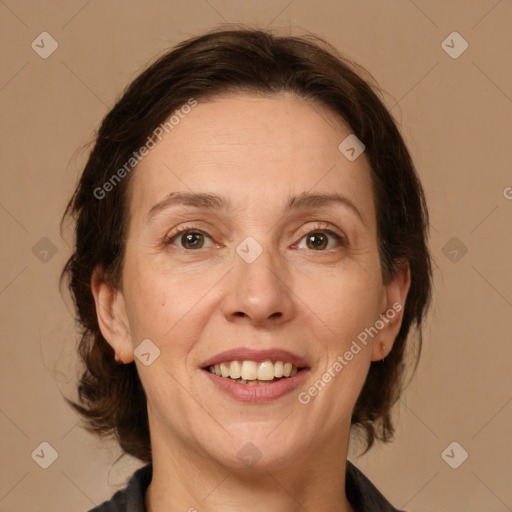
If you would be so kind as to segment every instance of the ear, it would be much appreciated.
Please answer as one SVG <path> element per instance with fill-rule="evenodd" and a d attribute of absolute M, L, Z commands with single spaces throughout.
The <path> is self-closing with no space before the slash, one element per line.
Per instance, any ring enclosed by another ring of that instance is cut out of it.
<path fill-rule="evenodd" d="M 401 326 L 404 312 L 405 304 L 411 281 L 410 276 L 410 270 L 408 262 L 404 261 L 400 268 L 393 277 L 390 283 L 384 286 L 383 296 L 381 306 L 381 315 L 374 326 L 379 327 L 378 332 L 373 341 L 371 361 L 377 361 L 383 359 L 390 352 L 392 348 Z"/>
<path fill-rule="evenodd" d="M 128 319 L 126 313 L 125 303 L 122 291 L 113 288 L 105 281 L 103 269 L 99 266 L 94 271 L 91 280 L 91 288 L 95 301 L 98 323 L 103 336 L 115 352 L 115 360 L 119 363 L 127 364 L 134 361 L 134 355 Z"/>

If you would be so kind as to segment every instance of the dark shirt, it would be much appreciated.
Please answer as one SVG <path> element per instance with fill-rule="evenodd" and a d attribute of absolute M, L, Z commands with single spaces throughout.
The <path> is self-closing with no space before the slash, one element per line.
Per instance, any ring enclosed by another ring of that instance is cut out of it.
<path fill-rule="evenodd" d="M 362 472 L 347 460 L 346 481 L 346 492 L 348 500 L 356 512 L 403 512 L 394 508 L 383 496 Z M 151 481 L 152 475 L 152 462 L 134 472 L 125 488 L 116 492 L 110 500 L 105 502 L 88 512 L 146 512 L 145 505 L 145 492 Z"/>

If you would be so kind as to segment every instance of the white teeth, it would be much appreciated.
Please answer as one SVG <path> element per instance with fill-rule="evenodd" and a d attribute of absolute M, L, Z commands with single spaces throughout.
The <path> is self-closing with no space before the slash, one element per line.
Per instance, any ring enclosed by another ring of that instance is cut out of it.
<path fill-rule="evenodd" d="M 241 375 L 242 379 L 247 380 L 253 380 L 257 379 L 258 373 L 257 365 L 256 362 L 252 361 L 243 361 L 242 364 Z"/>
<path fill-rule="evenodd" d="M 274 380 L 284 377 L 292 377 L 297 374 L 298 368 L 289 362 L 266 360 L 258 363 L 250 360 L 239 361 L 235 360 L 230 362 L 226 361 L 210 366 L 209 371 L 214 374 L 226 378 L 230 378 L 240 383 L 251 385 L 269 383 Z"/>
<path fill-rule="evenodd" d="M 274 375 L 276 378 L 280 378 L 283 377 L 284 373 L 284 363 L 281 361 L 277 361 L 274 365 Z"/>
<path fill-rule="evenodd" d="M 262 381 L 266 381 L 273 380 L 274 376 L 274 367 L 273 363 L 269 360 L 263 362 L 261 362 L 258 367 L 257 376 L 258 380 Z"/>
<path fill-rule="evenodd" d="M 231 362 L 230 367 L 230 375 L 229 375 L 231 379 L 239 379 L 241 376 L 241 364 L 240 362 L 235 360 Z"/>
<path fill-rule="evenodd" d="M 230 366 L 227 364 L 223 362 L 221 363 L 220 364 L 221 376 L 224 377 L 229 377 L 230 375 Z"/>

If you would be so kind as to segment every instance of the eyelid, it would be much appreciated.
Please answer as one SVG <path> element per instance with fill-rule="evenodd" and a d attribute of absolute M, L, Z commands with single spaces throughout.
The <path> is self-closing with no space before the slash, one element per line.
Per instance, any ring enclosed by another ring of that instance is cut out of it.
<path fill-rule="evenodd" d="M 184 225 L 175 229 L 171 233 L 166 235 L 163 242 L 165 246 L 173 245 L 176 240 L 183 234 L 188 232 L 193 233 L 197 233 L 201 234 L 206 238 L 208 238 L 213 241 L 212 237 L 205 231 L 201 229 L 194 225 Z M 178 247 L 176 248 L 185 251 L 196 252 L 198 249 L 187 249 Z"/>
<path fill-rule="evenodd" d="M 300 230 L 298 237 L 299 237 L 298 241 L 292 246 L 298 245 L 303 238 L 308 235 L 313 233 L 320 232 L 330 233 L 339 239 L 340 244 L 344 246 L 348 246 L 348 239 L 344 233 L 337 228 L 331 224 L 327 222 L 316 222 L 314 226 L 306 227 Z M 320 252 L 326 252 L 324 251 L 317 251 Z"/>

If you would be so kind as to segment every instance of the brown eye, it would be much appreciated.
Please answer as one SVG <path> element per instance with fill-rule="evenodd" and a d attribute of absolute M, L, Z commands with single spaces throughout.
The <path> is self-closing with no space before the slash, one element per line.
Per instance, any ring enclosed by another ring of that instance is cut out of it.
<path fill-rule="evenodd" d="M 204 248 L 208 248 L 205 244 L 206 239 L 210 239 L 209 235 L 198 230 L 188 227 L 179 229 L 165 239 L 165 245 L 173 245 L 180 249 L 187 250 L 195 250 Z"/>
<path fill-rule="evenodd" d="M 308 248 L 321 249 L 325 249 L 325 248 L 328 244 L 328 239 L 325 234 L 321 233 L 313 233 L 307 235 L 307 242 Z"/>
<path fill-rule="evenodd" d="M 331 249 L 333 247 L 328 247 L 330 238 L 338 242 L 338 246 L 344 247 L 346 245 L 344 237 L 341 236 L 331 230 L 323 229 L 319 231 L 311 231 L 301 239 L 306 241 L 306 248 L 317 252 L 321 252 L 327 249 Z M 299 248 L 305 248 L 298 245 Z"/>
<path fill-rule="evenodd" d="M 204 237 L 202 233 L 191 232 L 183 234 L 180 238 L 182 244 L 185 249 L 191 249 L 202 248 L 204 241 Z"/>

